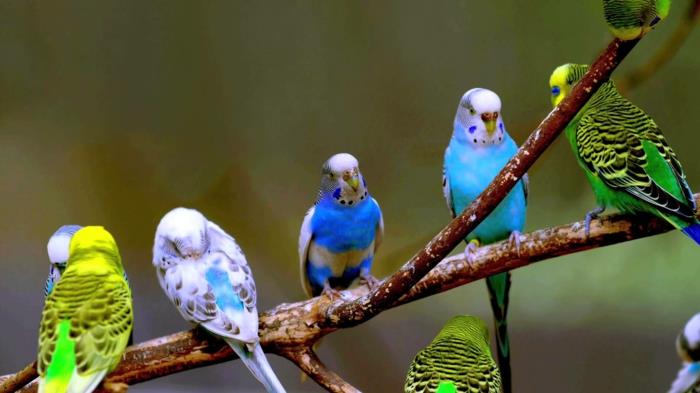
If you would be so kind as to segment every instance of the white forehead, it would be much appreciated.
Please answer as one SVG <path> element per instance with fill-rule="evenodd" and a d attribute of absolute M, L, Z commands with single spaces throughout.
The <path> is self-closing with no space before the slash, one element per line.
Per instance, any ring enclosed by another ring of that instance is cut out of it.
<path fill-rule="evenodd" d="M 340 153 L 330 157 L 328 161 L 328 166 L 332 172 L 341 172 L 353 169 L 359 166 L 358 160 L 350 154 L 346 153 Z"/>
<path fill-rule="evenodd" d="M 480 88 L 476 88 L 470 90 L 463 95 L 461 101 L 463 104 L 467 104 L 473 108 L 479 114 L 490 112 L 501 112 L 501 101 L 498 95 L 491 90 Z"/>
<path fill-rule="evenodd" d="M 184 237 L 201 233 L 206 227 L 206 218 L 197 210 L 180 207 L 178 207 L 167 213 L 161 220 L 158 226 L 157 231 L 158 233 L 172 238 L 175 237 Z"/>
<path fill-rule="evenodd" d="M 700 343 L 700 313 L 695 315 L 689 320 L 685 326 L 684 330 L 684 334 L 688 341 L 691 346 L 694 346 Z"/>

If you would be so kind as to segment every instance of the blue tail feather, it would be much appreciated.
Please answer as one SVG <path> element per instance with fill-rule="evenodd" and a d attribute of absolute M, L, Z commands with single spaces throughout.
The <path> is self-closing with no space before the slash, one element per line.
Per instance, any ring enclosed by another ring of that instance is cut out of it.
<path fill-rule="evenodd" d="M 683 233 L 692 239 L 699 245 L 700 245 L 700 223 L 697 222 L 688 226 L 683 229 L 682 230 Z"/>

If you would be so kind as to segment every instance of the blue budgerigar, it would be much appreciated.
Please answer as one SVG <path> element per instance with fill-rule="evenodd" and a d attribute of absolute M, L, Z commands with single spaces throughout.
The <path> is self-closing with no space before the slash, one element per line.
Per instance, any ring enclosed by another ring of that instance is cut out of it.
<path fill-rule="evenodd" d="M 517 151 L 517 146 L 506 131 L 501 112 L 501 101 L 497 94 L 487 89 L 476 88 L 468 91 L 462 96 L 455 116 L 453 134 L 445 153 L 443 172 L 443 193 L 453 217 L 460 213 L 482 192 Z M 473 253 L 480 244 L 486 244 L 508 239 L 519 248 L 519 236 L 525 224 L 527 189 L 527 180 L 525 176 L 497 207 L 467 238 L 468 244 L 464 254 L 468 261 L 473 263 Z M 504 392 L 511 393 L 510 351 L 506 319 L 509 300 L 510 272 L 489 276 L 486 281 L 495 321 L 498 350 L 498 357 Z"/>
<path fill-rule="evenodd" d="M 232 237 L 196 210 L 183 208 L 176 208 L 165 215 L 159 223 L 156 233 L 153 252 L 153 261 L 161 287 L 185 320 L 195 323 L 223 339 L 236 353 L 251 372 L 264 386 L 267 392 L 281 393 L 285 391 L 269 364 L 259 342 L 258 331 L 258 314 L 256 306 L 257 292 L 251 270 L 241 249 Z"/>
<path fill-rule="evenodd" d="M 299 240 L 300 273 L 303 288 L 308 296 L 317 296 L 322 293 L 332 297 L 337 295 L 337 289 L 345 289 L 358 277 L 371 286 L 377 282 L 370 272 L 374 257 L 383 237 L 384 227 L 382 215 L 379 205 L 375 199 L 371 197 L 367 189 L 367 184 L 359 169 L 359 164 L 356 158 L 346 153 L 340 153 L 329 158 L 322 166 L 321 184 L 316 203 L 306 214 L 301 228 Z"/>
<path fill-rule="evenodd" d="M 49 274 L 45 283 L 44 290 L 44 297 L 48 296 L 58 281 L 65 270 L 69 255 L 70 241 L 75 233 L 83 227 L 76 225 L 62 225 L 50 238 L 47 245 L 47 250 L 50 263 L 50 267 Z"/>

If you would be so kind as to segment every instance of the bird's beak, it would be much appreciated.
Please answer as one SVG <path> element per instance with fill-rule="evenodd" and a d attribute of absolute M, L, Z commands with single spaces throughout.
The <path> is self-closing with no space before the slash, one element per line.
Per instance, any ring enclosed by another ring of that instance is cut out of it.
<path fill-rule="evenodd" d="M 359 187 L 359 177 L 356 175 L 354 175 L 346 181 L 352 187 L 353 191 L 357 191 L 357 190 Z"/>
<path fill-rule="evenodd" d="M 494 112 L 490 113 L 484 113 L 481 115 L 482 121 L 483 121 L 488 134 L 492 135 L 496 128 L 498 116 L 498 112 Z"/>

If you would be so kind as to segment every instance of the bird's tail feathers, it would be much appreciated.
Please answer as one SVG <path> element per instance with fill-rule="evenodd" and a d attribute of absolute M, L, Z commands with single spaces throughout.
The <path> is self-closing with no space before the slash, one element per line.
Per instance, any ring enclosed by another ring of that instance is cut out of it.
<path fill-rule="evenodd" d="M 699 245 L 700 245 L 700 223 L 696 222 L 682 229 L 682 232 L 693 240 Z"/>
<path fill-rule="evenodd" d="M 258 342 L 254 343 L 252 350 L 245 344 L 233 339 L 225 338 L 226 341 L 243 362 L 250 371 L 263 385 L 268 393 L 287 393 L 281 384 L 268 362 L 262 348 Z"/>
<path fill-rule="evenodd" d="M 504 272 L 487 278 L 486 282 L 489 293 L 490 301 L 495 323 L 495 333 L 497 348 L 497 355 L 503 390 L 504 393 L 511 393 L 510 347 L 507 324 L 507 312 L 509 301 L 509 293 L 511 282 L 511 277 L 510 272 Z"/>

